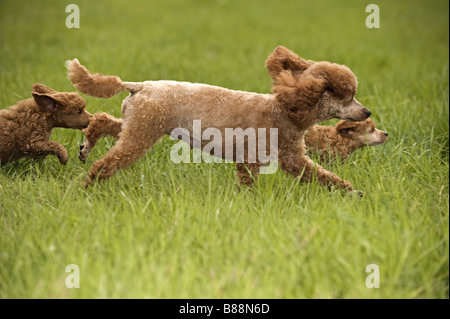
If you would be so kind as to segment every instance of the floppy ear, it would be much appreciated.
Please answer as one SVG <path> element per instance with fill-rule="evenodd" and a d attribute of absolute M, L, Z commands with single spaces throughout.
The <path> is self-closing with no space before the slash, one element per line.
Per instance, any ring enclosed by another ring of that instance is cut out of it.
<path fill-rule="evenodd" d="M 313 61 L 307 61 L 303 59 L 293 52 L 286 48 L 282 46 L 278 46 L 269 56 L 266 60 L 265 65 L 267 69 L 270 76 L 275 80 L 276 80 L 282 71 L 286 70 L 290 70 L 294 74 L 299 74 L 303 73 L 306 69 L 314 63 Z"/>
<path fill-rule="evenodd" d="M 291 71 L 282 71 L 279 76 L 272 90 L 276 95 L 277 100 L 279 101 L 290 115 L 296 117 L 299 112 L 313 108 L 319 101 L 326 89 L 326 81 L 323 79 L 310 76 L 303 76 L 298 78 L 291 73 Z"/>
<path fill-rule="evenodd" d="M 335 128 L 338 133 L 343 135 L 347 134 L 352 131 L 357 127 L 357 123 L 355 122 L 348 121 L 344 120 L 340 120 L 336 125 Z"/>
<path fill-rule="evenodd" d="M 39 106 L 45 110 L 50 111 L 54 111 L 60 107 L 60 103 L 53 98 L 48 94 L 44 93 L 32 92 L 33 97 L 35 101 Z"/>
<path fill-rule="evenodd" d="M 323 61 L 316 63 L 306 70 L 304 75 L 310 75 L 314 77 L 324 79 L 327 83 L 327 89 L 335 96 L 339 98 L 347 98 L 351 96 L 356 94 L 358 82 L 356 77 L 350 69 L 346 66 L 328 62 Z"/>
<path fill-rule="evenodd" d="M 38 83 L 34 83 L 32 87 L 32 89 L 34 92 L 41 93 L 47 93 L 49 94 L 56 93 L 58 92 L 42 84 Z"/>

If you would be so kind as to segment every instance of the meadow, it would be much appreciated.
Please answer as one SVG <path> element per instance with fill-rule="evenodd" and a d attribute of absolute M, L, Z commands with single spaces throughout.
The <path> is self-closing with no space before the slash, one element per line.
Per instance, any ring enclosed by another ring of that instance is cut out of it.
<path fill-rule="evenodd" d="M 83 141 L 82 131 L 55 129 L 51 139 L 62 143 L 69 152 L 69 162 L 63 167 L 54 155 L 40 161 L 26 159 L 0 166 L 0 298 L 440 298 L 449 297 L 449 1 L 377 1 L 380 11 L 380 28 L 367 28 L 365 23 L 369 1 L 288 1 L 252 0 L 88 1 L 19 1 L 1 0 L 0 8 L 0 110 L 30 96 L 32 83 L 40 82 L 62 92 L 75 90 L 66 75 L 65 61 L 76 57 L 92 71 L 117 75 L 126 81 L 173 80 L 205 83 L 254 92 L 271 93 L 271 80 L 264 67 L 264 61 L 276 46 L 284 45 L 306 59 L 331 61 L 349 66 L 359 79 L 358 100 L 368 107 L 378 128 L 389 132 L 389 140 L 383 145 L 357 150 L 344 165 L 332 164 L 325 166 L 366 193 L 360 198 L 329 190 L 316 182 L 304 184 L 278 170 L 276 174 L 262 176 L 251 190 L 238 188 L 234 164 L 175 164 L 170 161 L 170 148 L 175 142 L 166 137 L 141 160 L 104 182 L 85 189 L 83 184 L 91 164 L 115 143 L 110 139 L 101 140 L 83 165 L 77 158 L 79 146 Z M 122 93 L 108 100 L 83 96 L 91 113 L 103 111 L 119 117 L 121 102 L 128 94 Z M 65 7 L 73 2 L 80 7 L 80 28 L 67 28 Z M 79 266 L 80 288 L 68 288 L 66 267 L 72 264 Z M 378 265 L 380 288 L 368 288 L 366 266 Z"/>

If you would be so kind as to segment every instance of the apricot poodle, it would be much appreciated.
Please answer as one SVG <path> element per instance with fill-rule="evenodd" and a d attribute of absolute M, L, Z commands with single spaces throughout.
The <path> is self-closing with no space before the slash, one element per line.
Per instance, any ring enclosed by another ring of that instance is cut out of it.
<path fill-rule="evenodd" d="M 375 123 L 369 118 L 364 121 L 354 122 L 344 120 L 340 121 L 334 126 L 329 126 L 313 125 L 305 134 L 305 141 L 308 151 L 317 153 L 320 157 L 321 163 L 339 160 L 343 163 L 351 153 L 360 148 L 366 146 L 372 146 L 384 143 L 388 137 L 388 133 L 377 129 Z"/>
<path fill-rule="evenodd" d="M 118 140 L 105 156 L 92 165 L 86 186 L 97 179 L 104 179 L 113 175 L 117 170 L 126 168 L 143 156 L 160 138 L 178 128 L 183 128 L 192 134 L 194 120 L 201 120 L 202 127 L 215 128 L 225 135 L 225 128 L 252 128 L 259 132 L 258 128 L 274 128 L 278 129 L 276 154 L 280 168 L 305 182 L 311 181 L 315 176 L 318 181 L 327 186 L 334 186 L 353 191 L 351 183 L 326 170 L 314 162 L 307 156 L 304 138 L 305 131 L 314 124 L 334 118 L 356 121 L 363 121 L 372 113 L 354 98 L 357 91 L 357 80 L 355 75 L 345 66 L 327 62 L 316 62 L 304 60 L 286 48 L 279 46 L 267 59 L 266 66 L 275 81 L 272 90 L 274 94 L 263 94 L 232 90 L 204 84 L 170 81 L 124 82 L 118 77 L 91 73 L 75 59 L 67 62 L 68 76 L 78 90 L 91 96 L 109 98 L 123 91 L 129 91 L 130 95 L 122 102 L 122 121 Z M 243 163 L 237 163 L 237 174 L 241 183 L 251 185 L 258 175 L 261 161 L 249 162 L 247 154 Z M 271 140 L 266 145 L 266 152 L 270 148 Z M 202 141 L 203 148 L 206 141 Z"/>
<path fill-rule="evenodd" d="M 61 163 L 65 164 L 68 159 L 67 150 L 60 144 L 54 141 L 49 140 L 53 127 L 59 127 L 77 129 L 82 129 L 88 127 L 91 114 L 85 110 L 85 101 L 77 92 L 58 92 L 41 84 L 35 83 L 32 87 L 32 98 L 20 101 L 16 105 L 12 106 L 8 109 L 0 110 L 0 156 L 1 165 L 11 161 L 15 161 L 23 157 L 30 157 L 45 156 L 51 154 L 56 155 Z"/>

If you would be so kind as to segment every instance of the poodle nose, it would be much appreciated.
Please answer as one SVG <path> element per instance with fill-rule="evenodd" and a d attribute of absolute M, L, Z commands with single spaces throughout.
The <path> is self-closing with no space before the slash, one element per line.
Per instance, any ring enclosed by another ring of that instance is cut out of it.
<path fill-rule="evenodd" d="M 371 113 L 371 111 L 370 110 L 366 110 L 365 112 L 367 116 L 367 118 L 370 117 Z"/>
<path fill-rule="evenodd" d="M 387 138 L 388 134 L 387 131 L 386 133 L 385 131 L 384 133 Z"/>

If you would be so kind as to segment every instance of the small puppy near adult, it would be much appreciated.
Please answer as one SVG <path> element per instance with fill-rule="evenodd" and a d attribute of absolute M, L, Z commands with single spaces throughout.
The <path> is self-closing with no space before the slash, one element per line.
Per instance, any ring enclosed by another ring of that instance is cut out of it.
<path fill-rule="evenodd" d="M 42 84 L 36 83 L 32 87 L 32 97 L 21 101 L 8 109 L 0 110 L 0 160 L 1 164 L 18 160 L 23 157 L 34 157 L 50 155 L 56 155 L 61 164 L 66 164 L 68 157 L 67 150 L 60 144 L 54 141 L 49 140 L 52 133 L 52 129 L 56 127 L 80 129 L 86 128 L 89 124 L 91 114 L 85 110 L 85 101 L 77 92 L 58 92 Z"/>
<path fill-rule="evenodd" d="M 67 63 L 69 78 L 78 90 L 88 95 L 105 98 L 111 97 L 123 91 L 129 91 L 130 95 L 123 101 L 119 137 L 116 143 L 104 157 L 94 163 L 91 168 L 87 185 L 98 179 L 104 179 L 113 175 L 117 170 L 126 168 L 143 156 L 161 137 L 177 128 L 185 128 L 192 136 L 193 121 L 200 120 L 203 127 L 217 128 L 225 137 L 225 128 L 252 128 L 256 131 L 260 128 L 278 128 L 278 145 L 277 152 L 278 164 L 280 168 L 307 183 L 316 176 L 319 182 L 328 186 L 335 186 L 352 191 L 353 187 L 350 182 L 344 180 L 313 162 L 307 155 L 303 137 L 306 130 L 314 124 L 334 118 L 356 121 L 363 121 L 372 113 L 354 98 L 357 91 L 357 78 L 346 66 L 325 62 L 307 61 L 280 45 L 267 59 L 266 66 L 275 82 L 272 90 L 275 94 L 263 94 L 231 90 L 211 85 L 171 81 L 124 82 L 118 77 L 91 73 L 75 59 Z M 237 173 L 241 183 L 251 185 L 257 178 L 262 162 L 251 163 L 247 162 L 237 164 Z"/>
<path fill-rule="evenodd" d="M 348 157 L 354 151 L 365 146 L 372 146 L 384 143 L 388 138 L 388 133 L 381 130 L 377 129 L 375 123 L 369 118 L 364 121 L 355 122 L 342 120 L 338 122 L 335 126 L 329 126 L 313 125 L 305 134 L 305 141 L 308 151 L 317 154 L 320 158 L 320 163 L 325 163 L 340 160 L 342 164 Z"/>

